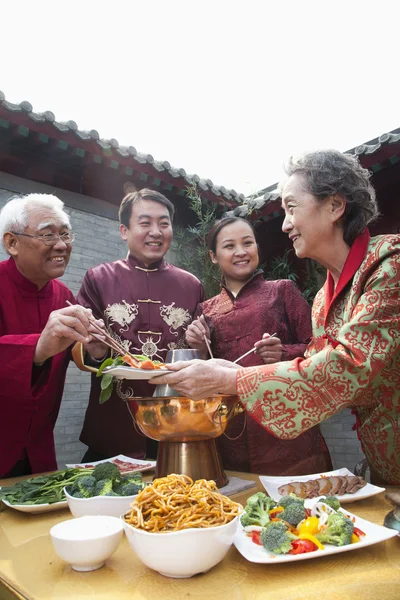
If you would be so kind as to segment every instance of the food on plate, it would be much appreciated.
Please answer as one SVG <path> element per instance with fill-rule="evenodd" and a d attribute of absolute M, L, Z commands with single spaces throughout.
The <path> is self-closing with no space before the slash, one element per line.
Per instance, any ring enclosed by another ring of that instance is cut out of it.
<path fill-rule="evenodd" d="M 139 463 L 124 461 L 116 458 L 108 461 L 106 461 L 115 464 L 118 468 L 121 474 L 126 474 L 134 470 L 147 468 L 144 463 Z M 88 464 L 82 465 L 77 464 L 73 466 L 75 467 L 83 469 L 94 469 L 96 465 L 92 464 Z"/>
<path fill-rule="evenodd" d="M 141 491 L 133 503 L 130 511 L 124 516 L 124 520 L 134 527 L 153 533 L 159 533 L 177 531 L 185 529 L 214 527 L 228 523 L 241 513 L 243 507 L 220 493 L 214 481 L 198 480 L 194 482 L 189 476 L 172 474 L 165 477 L 154 480 L 153 484 Z"/>
<path fill-rule="evenodd" d="M 67 488 L 67 492 L 72 496 L 76 498 L 91 498 L 97 496 L 131 496 L 135 495 L 145 487 L 145 483 L 142 480 L 142 473 L 137 473 L 123 476 L 114 462 L 104 462 L 95 466 L 91 474 L 87 474 L 88 470 L 85 470 L 83 476 L 77 479 L 72 486 Z"/>
<path fill-rule="evenodd" d="M 114 382 L 114 378 L 112 374 L 103 371 L 108 367 L 126 366 L 127 364 L 131 367 L 136 369 L 153 370 L 164 370 L 167 368 L 165 364 L 158 361 L 151 361 L 146 355 L 132 355 L 126 354 L 122 356 L 119 355 L 113 358 L 106 358 L 100 366 L 96 374 L 97 377 L 102 377 L 101 384 L 101 390 L 99 402 L 101 404 L 107 401 L 111 397 Z M 138 361 L 140 365 L 138 368 Z"/>
<path fill-rule="evenodd" d="M 310 480 L 298 482 L 294 481 L 283 485 L 278 488 L 278 493 L 283 496 L 293 493 L 302 498 L 314 498 L 322 495 L 339 496 L 346 494 L 352 494 L 366 485 L 367 482 L 361 477 L 352 475 L 328 476 Z"/>
<path fill-rule="evenodd" d="M 77 468 L 70 468 L 47 475 L 43 475 L 31 478 L 18 482 L 13 485 L 0 488 L 0 500 L 3 499 L 14 505 L 29 505 L 52 504 L 59 502 L 66 501 L 63 489 L 64 487 L 73 485 L 76 481 L 90 473 L 90 470 L 84 470 Z"/>
<path fill-rule="evenodd" d="M 133 367 L 148 370 L 154 370 L 158 369 L 161 370 L 167 368 L 165 364 L 159 361 L 153 361 L 142 355 L 133 355 L 135 359 L 140 361 L 140 366 L 138 367 L 136 362 L 128 355 L 124 355 L 122 358 L 123 361 Z"/>
<path fill-rule="evenodd" d="M 258 492 L 248 499 L 240 521 L 246 533 L 251 536 L 252 541 L 275 555 L 284 554 L 300 554 L 324 549 L 324 544 L 342 546 L 358 542 L 365 534 L 360 530 L 354 527 L 354 523 L 341 509 L 338 499 L 334 497 L 327 497 L 315 502 L 311 508 L 305 508 L 303 499 L 292 493 L 281 498 L 278 503 L 262 492 Z"/>

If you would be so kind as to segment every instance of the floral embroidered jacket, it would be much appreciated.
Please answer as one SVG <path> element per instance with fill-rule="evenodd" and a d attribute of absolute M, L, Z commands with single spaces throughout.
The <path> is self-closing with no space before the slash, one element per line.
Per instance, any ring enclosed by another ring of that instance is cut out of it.
<path fill-rule="evenodd" d="M 147 268 L 130 254 L 127 259 L 99 265 L 89 271 L 85 276 L 77 298 L 78 303 L 91 308 L 95 317 L 103 319 L 109 332 L 132 354 L 143 354 L 152 359 L 164 361 L 169 349 L 185 347 L 185 331 L 188 325 L 200 312 L 200 304 L 204 299 L 203 288 L 198 279 L 189 273 L 162 260 Z M 154 386 L 145 381 L 136 382 L 124 380 L 118 381 L 109 400 L 103 404 L 99 405 L 100 381 L 93 373 L 89 402 L 80 439 L 93 450 L 105 456 L 112 456 L 120 453 L 143 459 L 146 451 L 146 438 L 135 431 L 124 399 L 133 396 L 153 396 Z"/>
<path fill-rule="evenodd" d="M 263 273 L 259 270 L 240 291 L 235 298 L 225 286 L 220 294 L 202 303 L 202 310 L 211 329 L 211 342 L 214 356 L 233 361 L 253 347 L 254 343 L 262 338 L 263 333 L 276 333 L 282 343 L 284 361 L 303 356 L 311 337 L 311 312 L 309 306 L 294 283 L 288 280 L 268 281 L 263 279 Z M 217 443 L 223 464 L 226 469 L 275 475 L 297 475 L 327 471 L 332 468 L 327 446 L 318 426 L 312 428 L 294 440 L 279 440 L 253 419 L 242 414 L 238 416 L 228 425 L 226 435 L 219 436 Z M 259 355 L 252 353 L 243 359 L 241 364 L 246 366 L 263 365 L 263 361 Z"/>
<path fill-rule="evenodd" d="M 251 415 L 269 431 L 281 439 L 291 439 L 346 407 L 353 407 L 357 413 L 359 437 L 372 471 L 387 483 L 400 485 L 400 413 L 399 408 L 400 386 L 400 236 L 389 235 L 370 238 L 367 230 L 354 241 L 335 291 L 331 274 L 317 295 L 313 307 L 313 338 L 303 359 L 238 370 L 237 387 L 241 400 Z"/>

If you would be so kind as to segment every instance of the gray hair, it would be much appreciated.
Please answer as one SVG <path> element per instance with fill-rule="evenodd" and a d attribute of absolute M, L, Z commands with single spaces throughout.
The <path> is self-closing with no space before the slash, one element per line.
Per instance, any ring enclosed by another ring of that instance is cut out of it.
<path fill-rule="evenodd" d="M 306 183 L 306 190 L 319 200 L 338 194 L 342 195 L 346 200 L 346 208 L 343 216 L 344 240 L 350 246 L 357 236 L 373 221 L 379 216 L 379 212 L 374 189 L 369 180 L 370 174 L 367 169 L 362 167 L 357 157 L 334 150 L 320 150 L 304 154 L 299 157 L 291 157 L 285 169 L 288 176 L 299 174 L 304 176 Z"/>
<path fill-rule="evenodd" d="M 64 204 L 60 199 L 53 195 L 49 194 L 39 194 L 34 193 L 23 196 L 14 197 L 9 200 L 0 212 L 0 238 L 4 243 L 3 238 L 5 233 L 9 231 L 13 231 L 23 232 L 28 225 L 30 215 L 35 209 L 42 208 L 49 208 L 62 220 L 65 225 L 71 228 L 69 216 L 64 210 Z"/>

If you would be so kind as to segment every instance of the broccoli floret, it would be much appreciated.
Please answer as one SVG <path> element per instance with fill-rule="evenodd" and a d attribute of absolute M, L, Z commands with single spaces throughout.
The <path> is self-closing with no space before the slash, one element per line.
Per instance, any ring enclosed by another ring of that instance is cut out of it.
<path fill-rule="evenodd" d="M 301 498 L 297 496 L 293 493 L 290 494 L 285 496 L 281 497 L 278 504 L 284 508 L 294 503 L 296 503 L 300 504 L 304 507 L 304 499 Z"/>
<path fill-rule="evenodd" d="M 330 514 L 328 517 L 325 528 L 321 531 L 315 534 L 315 537 L 322 543 L 332 544 L 338 546 L 342 546 L 350 544 L 354 528 L 354 525 L 351 520 L 345 517 L 343 513 L 339 512 Z"/>
<path fill-rule="evenodd" d="M 111 479 L 104 479 L 96 482 L 95 491 L 94 495 L 98 496 L 98 494 L 102 496 L 114 491 L 113 490 L 112 483 L 113 483 Z"/>
<path fill-rule="evenodd" d="M 118 490 L 119 495 L 126 496 L 136 495 L 137 493 L 143 489 L 143 484 L 141 483 L 138 484 L 134 482 L 131 482 L 127 484 L 119 487 Z"/>
<path fill-rule="evenodd" d="M 338 511 L 339 510 L 341 506 L 339 500 L 334 496 L 327 496 L 329 497 L 322 498 L 321 501 L 329 506 L 336 511 Z"/>
<path fill-rule="evenodd" d="M 80 492 L 78 491 L 73 494 L 70 494 L 74 496 L 74 498 L 84 498 L 83 494 Z"/>
<path fill-rule="evenodd" d="M 110 496 L 114 497 L 119 496 L 121 495 L 116 492 L 113 491 L 109 492 L 108 492 L 104 494 L 102 494 L 100 495 L 106 496 Z"/>
<path fill-rule="evenodd" d="M 266 527 L 261 530 L 260 539 L 261 543 L 265 549 L 276 554 L 286 554 L 292 549 L 292 541 L 296 538 L 280 520 L 275 522 L 270 522 Z"/>
<path fill-rule="evenodd" d="M 72 487 L 71 494 L 75 497 L 79 497 L 88 498 L 93 497 L 95 488 L 96 482 L 95 478 L 89 475 L 83 476 L 78 478 L 74 483 Z M 76 496 L 78 492 L 81 496 Z"/>
<path fill-rule="evenodd" d="M 93 472 L 93 477 L 98 481 L 102 480 L 106 480 L 116 481 L 120 479 L 120 473 L 118 467 L 114 463 L 108 462 L 97 464 Z"/>
<path fill-rule="evenodd" d="M 303 504 L 298 502 L 293 502 L 287 506 L 278 516 L 281 519 L 287 522 L 291 525 L 296 527 L 306 516 L 306 512 Z"/>
<path fill-rule="evenodd" d="M 244 527 L 251 526 L 263 526 L 269 523 L 270 518 L 269 516 L 269 512 L 275 505 L 275 501 L 262 492 L 257 492 L 257 493 L 249 497 L 246 504 L 244 512 L 241 517 L 241 523 Z"/>

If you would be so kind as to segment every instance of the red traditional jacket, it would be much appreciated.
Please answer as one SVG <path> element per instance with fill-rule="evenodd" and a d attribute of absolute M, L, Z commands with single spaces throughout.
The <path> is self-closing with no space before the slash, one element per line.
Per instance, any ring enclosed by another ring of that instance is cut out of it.
<path fill-rule="evenodd" d="M 358 417 L 360 438 L 373 475 L 394 486 L 400 484 L 400 272 L 400 236 L 393 235 L 379 236 L 371 239 L 366 231 L 354 241 L 335 291 L 330 273 L 324 286 L 316 296 L 313 307 L 313 339 L 303 359 L 238 370 L 237 387 L 242 402 L 251 415 L 265 428 L 280 439 L 291 439 L 346 407 L 354 407 Z"/>
<path fill-rule="evenodd" d="M 250 349 L 266 333 L 276 333 L 283 345 L 283 359 L 289 360 L 304 354 L 311 336 L 311 310 L 295 284 L 288 280 L 265 281 L 261 270 L 242 288 L 235 298 L 225 286 L 220 294 L 202 304 L 202 309 L 211 328 L 213 356 L 233 361 Z M 318 427 L 313 428 L 295 440 L 287 441 L 279 440 L 249 416 L 245 427 L 245 415 L 239 415 L 227 428 L 226 434 L 218 438 L 217 443 L 225 469 L 277 475 L 297 475 L 327 471 L 332 467 L 326 444 Z M 244 358 L 240 364 L 249 366 L 265 364 L 260 356 L 253 353 Z"/>
<path fill-rule="evenodd" d="M 143 354 L 152 359 L 164 361 L 169 349 L 185 347 L 185 328 L 200 311 L 200 304 L 204 299 L 203 288 L 198 279 L 189 273 L 162 260 L 147 268 L 130 254 L 127 259 L 100 265 L 88 271 L 85 276 L 77 298 L 79 304 L 91 308 L 95 317 L 103 319 L 110 334 L 133 354 Z M 133 396 L 153 396 L 154 386 L 145 381 L 118 380 L 110 399 L 103 404 L 99 404 L 100 380 L 93 373 L 89 402 L 80 439 L 93 450 L 104 456 L 111 456 L 121 453 L 137 458 L 144 458 L 146 451 L 146 437 L 135 431 L 126 403 L 127 399 Z"/>
<path fill-rule="evenodd" d="M 73 295 L 65 285 L 57 280 L 49 281 L 40 291 L 18 271 L 13 258 L 0 263 L 0 410 L 0 476 L 6 474 L 26 452 L 34 473 L 57 469 L 53 432 L 63 392 L 66 371 L 70 355 L 68 350 L 50 358 L 41 369 L 33 367 L 33 357 L 36 345 L 52 311 L 65 307 L 67 300 L 75 302 Z"/>

